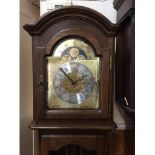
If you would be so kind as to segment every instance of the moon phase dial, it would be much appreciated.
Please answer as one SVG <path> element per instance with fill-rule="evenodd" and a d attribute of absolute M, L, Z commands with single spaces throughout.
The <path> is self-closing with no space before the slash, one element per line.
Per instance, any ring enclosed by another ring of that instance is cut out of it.
<path fill-rule="evenodd" d="M 71 104 L 80 104 L 89 97 L 92 92 L 94 88 L 94 78 L 91 72 L 88 67 L 81 63 L 80 63 L 73 61 L 75 62 L 68 62 L 60 66 L 58 70 L 54 76 L 53 83 L 54 89 L 58 97 L 64 101 Z"/>

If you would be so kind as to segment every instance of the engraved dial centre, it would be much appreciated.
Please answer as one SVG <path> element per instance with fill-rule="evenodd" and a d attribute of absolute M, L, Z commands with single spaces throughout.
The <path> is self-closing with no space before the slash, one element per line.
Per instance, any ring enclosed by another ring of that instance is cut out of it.
<path fill-rule="evenodd" d="M 67 93 L 77 93 L 81 91 L 84 87 L 85 83 L 85 81 L 81 79 L 81 76 L 78 76 L 78 74 L 74 72 L 72 73 L 70 73 L 69 76 L 72 80 L 74 82 L 69 81 L 68 78 L 65 78 L 63 81 L 63 85 Z"/>

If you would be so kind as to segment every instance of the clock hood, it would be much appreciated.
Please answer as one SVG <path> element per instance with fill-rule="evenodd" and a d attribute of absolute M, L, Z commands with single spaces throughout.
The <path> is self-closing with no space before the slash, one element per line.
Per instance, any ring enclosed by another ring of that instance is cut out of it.
<path fill-rule="evenodd" d="M 69 6 L 62 8 L 54 10 L 55 11 L 50 11 L 44 14 L 38 21 L 33 24 L 27 24 L 22 27 L 32 36 L 36 36 L 40 35 L 53 24 L 64 20 L 73 19 L 77 19 L 89 22 L 90 23 L 97 26 L 98 27 L 104 32 L 105 36 L 115 36 L 118 30 L 119 26 L 119 25 L 111 23 L 105 16 L 96 11 L 86 7 L 80 6 Z"/>

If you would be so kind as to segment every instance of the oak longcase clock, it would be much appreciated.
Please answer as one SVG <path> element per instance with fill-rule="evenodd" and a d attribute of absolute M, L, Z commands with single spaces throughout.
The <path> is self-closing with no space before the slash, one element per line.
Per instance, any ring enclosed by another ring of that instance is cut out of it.
<path fill-rule="evenodd" d="M 50 12 L 41 17 L 35 24 L 25 25 L 24 28 L 32 37 L 33 61 L 33 115 L 33 121 L 29 127 L 38 131 L 39 141 L 39 155 L 49 155 L 64 154 L 64 151 L 68 150 L 67 155 L 74 154 L 71 150 L 74 150 L 76 155 L 87 154 L 106 155 L 106 151 L 109 155 L 113 155 L 113 140 L 115 125 L 112 118 L 113 78 L 113 65 L 114 39 L 118 26 L 113 24 L 102 15 L 88 8 L 77 6 L 69 6 Z"/>

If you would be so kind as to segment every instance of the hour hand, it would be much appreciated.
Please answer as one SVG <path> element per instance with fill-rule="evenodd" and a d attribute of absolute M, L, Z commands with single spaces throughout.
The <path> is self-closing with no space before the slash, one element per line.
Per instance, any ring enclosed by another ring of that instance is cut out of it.
<path fill-rule="evenodd" d="M 74 82 L 65 71 L 61 68 L 60 69 L 63 73 L 68 79 L 73 85 L 74 83 Z"/>

